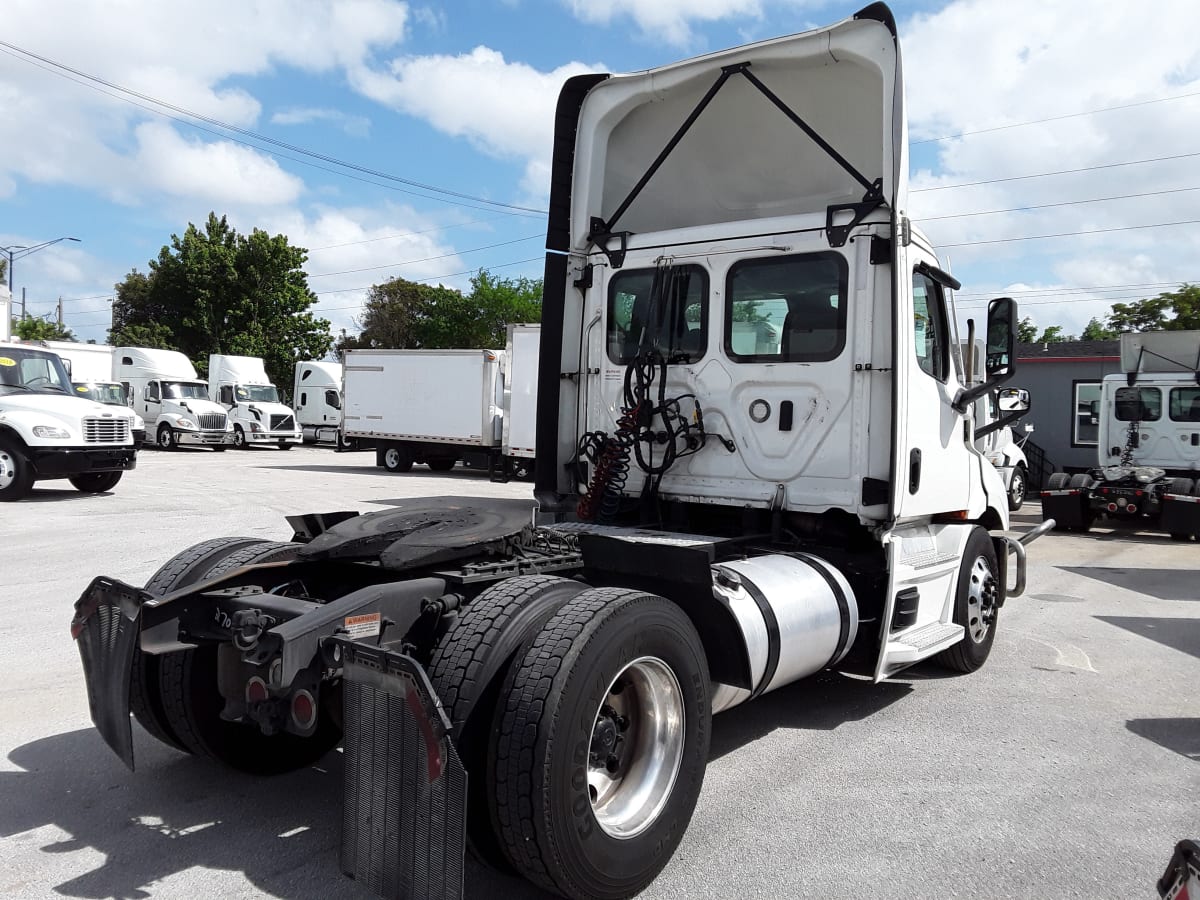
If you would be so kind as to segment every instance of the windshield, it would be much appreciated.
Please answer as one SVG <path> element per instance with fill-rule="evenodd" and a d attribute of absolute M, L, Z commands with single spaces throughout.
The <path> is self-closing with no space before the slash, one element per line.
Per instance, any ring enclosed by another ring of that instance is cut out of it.
<path fill-rule="evenodd" d="M 104 404 L 113 405 L 126 405 L 127 401 L 125 388 L 121 385 L 116 383 L 86 383 L 72 382 L 74 391 L 77 396 Z"/>
<path fill-rule="evenodd" d="M 69 378 L 61 361 L 57 355 L 30 348 L 18 347 L 0 347 L 0 389 L 6 393 L 23 392 L 48 393 L 71 393 Z"/>
<path fill-rule="evenodd" d="M 203 382 L 163 382 L 164 398 L 176 400 L 199 399 L 208 399 L 207 389 Z"/>
<path fill-rule="evenodd" d="M 273 385 L 238 385 L 236 389 L 236 396 L 238 401 L 279 403 L 279 398 L 277 390 Z"/>

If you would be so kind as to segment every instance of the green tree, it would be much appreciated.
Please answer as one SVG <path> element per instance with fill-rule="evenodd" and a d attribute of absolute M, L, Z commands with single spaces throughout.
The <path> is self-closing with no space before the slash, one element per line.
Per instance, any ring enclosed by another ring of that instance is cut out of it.
<path fill-rule="evenodd" d="M 1037 327 L 1031 318 L 1027 316 L 1018 323 L 1017 336 L 1018 343 L 1031 343 L 1035 342 L 1037 335 Z"/>
<path fill-rule="evenodd" d="M 318 300 L 308 286 L 303 267 L 308 251 L 290 245 L 285 235 L 271 236 L 257 228 L 250 235 L 240 235 L 222 218 L 211 212 L 202 230 L 190 223 L 182 237 L 175 234 L 151 264 L 148 275 L 133 270 L 117 288 L 110 341 L 145 346 L 173 346 L 188 355 L 201 373 L 207 370 L 208 356 L 215 353 L 263 357 L 270 378 L 278 385 L 290 384 L 296 360 L 323 358 L 332 342 L 328 321 L 314 317 L 310 310 Z"/>
<path fill-rule="evenodd" d="M 1092 318 L 1082 331 L 1081 340 L 1111 340 L 1117 338 L 1117 333 L 1104 325 L 1096 318 Z"/>
<path fill-rule="evenodd" d="M 542 280 L 526 278 L 497 278 L 481 269 L 471 280 L 471 292 L 467 294 L 442 286 L 432 286 L 397 278 L 371 287 L 358 323 L 362 334 L 338 342 L 338 349 L 361 347 L 412 349 L 466 348 L 475 349 L 504 347 L 508 324 L 538 323 L 541 318 Z"/>
<path fill-rule="evenodd" d="M 69 329 L 53 321 L 49 321 L 38 317 L 29 317 L 22 319 L 13 317 L 12 322 L 12 334 L 23 340 L 46 340 L 75 341 L 76 337 Z"/>
<path fill-rule="evenodd" d="M 1076 340 L 1074 336 L 1064 334 L 1062 326 L 1048 326 L 1037 339 L 1036 342 L 1041 343 L 1052 343 Z"/>

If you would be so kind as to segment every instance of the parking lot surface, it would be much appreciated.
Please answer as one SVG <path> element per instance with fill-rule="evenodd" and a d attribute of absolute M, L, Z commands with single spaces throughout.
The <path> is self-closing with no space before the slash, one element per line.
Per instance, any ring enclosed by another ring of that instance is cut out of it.
<path fill-rule="evenodd" d="M 644 896 L 651 898 L 1149 898 L 1177 839 L 1200 835 L 1200 546 L 1152 534 L 1113 534 L 1102 528 L 1089 535 L 1051 534 L 1031 547 L 1028 594 L 1006 605 L 991 658 L 981 671 L 965 678 L 923 664 L 881 685 L 831 672 L 798 683 L 715 718 L 707 779 L 691 826 L 672 862 Z M 239 775 L 174 752 L 134 727 L 138 773 L 129 773 L 91 727 L 78 655 L 68 633 L 73 601 L 97 573 L 140 584 L 166 559 L 190 544 L 224 534 L 287 540 L 286 514 L 350 509 L 369 512 L 417 496 L 530 496 L 529 484 L 494 484 L 472 472 L 388 474 L 374 467 L 374 454 L 303 448 L 292 450 L 145 452 L 111 495 L 93 496 L 43 482 L 29 501 L 0 507 L 0 660 L 0 896 L 7 898 L 370 897 L 338 872 L 342 777 L 339 752 L 313 768 L 268 780 Z M 467 897 L 530 898 L 542 896 L 520 881 L 471 866 Z M 1027 529 L 1041 519 L 1035 502 L 1014 517 L 1014 528 Z"/>

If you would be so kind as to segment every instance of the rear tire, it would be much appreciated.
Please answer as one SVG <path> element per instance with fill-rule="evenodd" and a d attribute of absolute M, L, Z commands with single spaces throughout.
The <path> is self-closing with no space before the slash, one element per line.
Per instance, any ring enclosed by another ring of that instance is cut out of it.
<path fill-rule="evenodd" d="M 434 650 L 428 670 L 431 683 L 452 725 L 452 737 L 468 774 L 468 844 L 478 858 L 498 868 L 509 868 L 497 836 L 491 827 L 488 797 L 494 780 L 488 775 L 488 757 L 493 754 L 496 735 L 493 721 L 506 674 L 519 651 L 567 601 L 584 590 L 586 585 L 559 576 L 518 576 L 496 584 L 468 604 Z"/>
<path fill-rule="evenodd" d="M 144 589 L 155 596 L 162 596 L 201 580 L 215 561 L 225 555 L 258 543 L 259 539 L 244 537 L 225 537 L 198 543 L 177 554 L 160 567 L 146 583 Z M 147 732 L 160 741 L 185 753 L 192 753 L 176 736 L 167 719 L 159 686 L 159 663 L 163 656 L 145 654 L 135 649 L 130 686 L 130 707 L 135 718 Z"/>
<path fill-rule="evenodd" d="M 968 673 L 978 670 L 988 658 L 995 638 L 998 610 L 995 604 L 998 598 L 1000 573 L 995 549 L 987 530 L 977 526 L 972 529 L 965 548 L 956 593 L 954 622 L 964 626 L 966 633 L 963 640 L 936 656 L 935 662 L 954 671 Z"/>
<path fill-rule="evenodd" d="M 427 460 L 427 465 L 432 471 L 439 472 L 447 472 L 453 469 L 457 462 L 456 458 L 436 458 Z"/>
<path fill-rule="evenodd" d="M 160 657 L 159 687 L 166 719 L 172 731 L 189 752 L 210 758 L 232 768 L 252 774 L 269 775 L 292 771 L 315 762 L 335 747 L 341 738 L 341 730 L 329 710 L 335 699 L 323 690 L 318 705 L 321 715 L 314 734 L 306 737 L 285 733 L 265 735 L 255 726 L 221 719 L 224 702 L 217 687 L 217 645 L 207 645 Z M 204 579 L 215 578 L 245 566 L 292 559 L 300 544 L 255 540 L 222 555 L 202 573 Z"/>
<path fill-rule="evenodd" d="M 124 472 L 117 471 L 113 472 L 87 473 L 70 477 L 69 481 L 77 490 L 87 493 L 101 493 L 111 490 L 121 479 Z"/>
<path fill-rule="evenodd" d="M 28 495 L 34 481 L 34 473 L 31 465 L 23 453 L 10 442 L 0 442 L 0 502 L 17 501 Z"/>
<path fill-rule="evenodd" d="M 506 853 L 519 872 L 542 887 L 570 898 L 624 899 L 644 889 L 669 861 L 689 822 L 702 785 L 709 746 L 711 712 L 707 666 L 703 645 L 687 615 L 676 605 L 657 595 L 615 588 L 597 588 L 578 594 L 550 619 L 506 679 L 494 767 L 493 816 Z"/>
<path fill-rule="evenodd" d="M 1089 487 L 1092 480 L 1090 476 L 1085 473 L 1077 473 L 1069 477 L 1068 487 L 1071 489 L 1085 489 Z"/>
<path fill-rule="evenodd" d="M 1047 490 L 1058 490 L 1065 489 L 1069 486 L 1070 477 L 1067 473 L 1057 472 L 1050 475 L 1045 486 Z"/>
<path fill-rule="evenodd" d="M 1169 483 L 1167 492 L 1173 494 L 1187 496 L 1192 495 L 1196 487 L 1196 483 L 1193 479 L 1184 477 L 1172 478 Z"/>

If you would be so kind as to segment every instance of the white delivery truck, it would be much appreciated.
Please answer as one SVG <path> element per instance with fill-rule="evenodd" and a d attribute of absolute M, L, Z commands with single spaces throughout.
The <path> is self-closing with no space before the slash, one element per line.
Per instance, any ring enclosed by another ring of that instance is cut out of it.
<path fill-rule="evenodd" d="M 0 501 L 18 500 L 27 495 L 35 481 L 66 478 L 80 491 L 96 493 L 112 490 L 125 472 L 136 467 L 136 447 L 133 441 L 134 414 L 126 408 L 104 405 L 80 397 L 74 392 L 62 361 L 55 353 L 28 343 L 0 342 Z"/>
<path fill-rule="evenodd" d="M 344 364 L 344 435 L 347 440 L 370 441 L 376 448 L 377 464 L 392 472 L 408 472 L 415 463 L 424 463 L 435 471 L 448 471 L 458 462 L 487 469 L 494 478 L 525 477 L 532 473 L 535 437 L 539 327 L 535 325 L 510 326 L 506 350 L 353 350 L 346 352 Z"/>
<path fill-rule="evenodd" d="M 126 389 L 119 383 L 112 380 L 113 350 L 112 346 L 77 342 L 48 340 L 35 343 L 40 346 L 53 352 L 61 358 L 71 380 L 73 391 L 77 396 L 107 405 L 127 407 L 131 405 L 131 400 Z M 144 420 L 135 413 L 133 435 L 135 446 L 139 446 L 144 442 L 146 434 Z"/>
<path fill-rule="evenodd" d="M 234 445 L 241 450 L 256 445 L 270 444 L 286 450 L 302 442 L 302 435 L 293 410 L 281 403 L 277 388 L 271 383 L 261 358 L 212 354 L 209 359 L 208 381 L 210 398 L 227 410 L 234 428 Z"/>
<path fill-rule="evenodd" d="M 293 406 L 305 442 L 343 444 L 340 439 L 342 420 L 342 389 L 343 367 L 341 363 L 321 361 L 302 361 L 296 363 L 292 399 Z"/>
<path fill-rule="evenodd" d="M 112 379 L 124 387 L 135 412 L 145 420 L 147 435 L 160 449 L 173 450 L 180 446 L 206 446 L 218 451 L 226 450 L 234 441 L 233 427 L 224 410 L 209 400 L 206 382 L 198 378 L 195 368 L 185 355 L 177 351 L 150 348 L 118 347 L 113 352 Z"/>
<path fill-rule="evenodd" d="M 304 767 L 342 741 L 346 792 L 329 817 L 342 823 L 342 870 L 387 896 L 447 900 L 464 896 L 465 849 L 571 900 L 628 898 L 646 889 L 675 853 L 701 796 L 715 715 L 826 669 L 862 672 L 879 682 L 924 659 L 964 674 L 986 665 L 1006 602 L 1024 590 L 1026 544 L 1052 524 L 1012 537 L 1005 484 L 974 444 L 973 404 L 1015 374 L 1016 303 L 994 299 L 988 313 L 984 383 L 970 387 L 953 363 L 955 310 L 946 293 L 957 285 L 907 214 L 907 138 L 900 50 L 891 11 L 879 2 L 828 28 L 715 53 L 634 75 L 578 74 L 561 89 L 555 118 L 536 417 L 536 499 L 414 498 L 366 515 L 327 511 L 291 517 L 292 541 L 207 540 L 168 560 L 144 588 L 97 577 L 77 602 L 74 620 L 94 721 L 109 746 L 132 768 L 131 714 L 162 742 L 258 775 Z M 449 436 L 483 435 L 496 426 L 483 410 L 498 397 L 477 350 L 459 404 L 470 412 Z M 410 367 L 412 380 L 378 384 L 397 399 L 388 417 L 454 370 L 446 353 L 436 367 Z M 353 368 L 394 358 L 368 352 L 347 360 L 347 414 L 353 410 Z M 752 341 L 731 340 L 744 321 L 770 321 Z M 924 813 L 925 796 L 887 798 Z M 820 703 L 820 690 L 793 700 Z M 876 754 L 858 767 L 889 764 Z"/>
<path fill-rule="evenodd" d="M 1167 533 L 1176 541 L 1200 538 L 1200 423 L 1200 330 L 1121 334 L 1121 374 L 1106 375 L 1092 413 L 1099 423 L 1097 467 L 1085 473 L 1053 473 L 1042 493 L 1043 517 L 1056 520 L 1059 528 L 1087 532 L 1097 519 L 1119 526 L 1150 527 Z"/>

